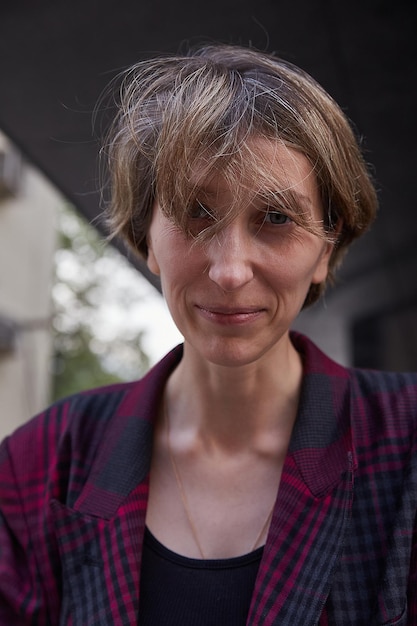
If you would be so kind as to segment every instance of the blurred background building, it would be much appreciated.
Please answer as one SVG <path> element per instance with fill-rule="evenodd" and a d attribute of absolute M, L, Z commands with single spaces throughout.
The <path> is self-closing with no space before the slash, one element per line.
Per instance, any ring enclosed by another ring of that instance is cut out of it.
<path fill-rule="evenodd" d="M 74 0 L 70 3 L 48 0 L 3 0 L 0 9 L 0 128 L 10 140 L 0 143 L 1 198 L 0 203 L 0 428 L 9 431 L 14 424 L 25 419 L 47 401 L 50 385 L 51 335 L 44 322 L 51 316 L 50 296 L 57 203 L 68 202 L 102 233 L 105 229 L 99 218 L 101 209 L 98 158 L 100 139 L 113 112 L 94 108 L 104 88 L 122 69 L 145 57 L 184 50 L 190 44 L 208 41 L 248 44 L 271 51 L 303 67 L 319 80 L 347 112 L 362 139 L 367 158 L 374 166 L 381 207 L 376 225 L 349 253 L 336 286 L 327 292 L 324 301 L 302 314 L 297 326 L 310 335 L 324 350 L 342 363 L 387 369 L 417 369 L 417 230 L 415 181 L 417 134 L 417 3 L 407 0 L 353 0 L 345 4 L 334 0 L 257 0 L 213 0 L 209 3 L 156 0 Z M 142 264 L 129 259 L 141 280 L 154 282 Z M 158 317 L 159 334 L 169 334 L 164 322 Z M 153 308 L 144 306 L 140 316 Z M 30 357 L 24 355 L 31 344 Z"/>
<path fill-rule="evenodd" d="M 65 198 L 38 169 L 29 163 L 15 146 L 0 131 L 0 440 L 52 401 L 80 390 L 104 384 L 137 378 L 182 339 L 171 319 L 161 295 L 118 251 L 114 249 L 70 206 Z"/>
<path fill-rule="evenodd" d="M 52 337 L 50 332 L 52 271 L 56 232 L 55 225 L 57 208 L 62 202 L 60 195 L 40 173 L 23 161 L 19 151 L 0 133 L 0 438 L 40 409 L 50 398 L 50 365 Z"/>

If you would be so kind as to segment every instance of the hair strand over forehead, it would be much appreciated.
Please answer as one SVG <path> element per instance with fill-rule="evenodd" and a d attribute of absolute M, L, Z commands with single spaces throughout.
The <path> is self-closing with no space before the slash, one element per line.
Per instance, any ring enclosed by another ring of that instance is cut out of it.
<path fill-rule="evenodd" d="M 147 256 L 146 238 L 156 197 L 164 213 L 186 232 L 189 207 L 196 199 L 200 182 L 220 172 L 236 191 L 235 199 L 224 219 L 232 219 L 246 195 L 273 187 L 272 176 L 258 152 L 252 149 L 254 138 L 263 138 L 296 149 L 305 155 L 310 162 L 319 186 L 327 234 L 338 223 L 338 240 L 330 261 L 330 271 L 336 267 L 349 244 L 369 227 L 375 215 L 377 203 L 375 190 L 354 134 L 343 112 L 317 82 L 301 69 L 281 59 L 248 48 L 217 45 L 191 50 L 187 55 L 161 57 L 140 62 L 123 74 L 118 95 L 118 111 L 105 146 L 111 183 L 111 196 L 108 212 L 112 232 L 123 236 L 136 252 Z M 316 228 L 301 214 L 293 216 L 300 225 L 310 230 Z M 322 287 L 313 286 L 308 299 L 309 304 L 319 296 Z"/>

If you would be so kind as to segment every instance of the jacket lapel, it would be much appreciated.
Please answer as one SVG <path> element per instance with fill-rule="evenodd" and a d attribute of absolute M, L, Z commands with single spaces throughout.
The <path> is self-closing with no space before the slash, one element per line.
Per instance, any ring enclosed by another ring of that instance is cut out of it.
<path fill-rule="evenodd" d="M 351 512 L 355 463 L 350 424 L 350 390 L 347 370 L 334 364 L 308 342 L 295 336 L 293 340 L 304 359 L 304 380 L 297 419 L 284 467 L 268 538 L 257 579 L 247 625 L 269 625 L 292 626 L 296 624 L 317 625 L 331 586 L 332 577 L 340 558 Z"/>
<path fill-rule="evenodd" d="M 62 600 L 59 626 L 79 625 L 88 626 L 98 624 L 105 626 L 121 625 L 130 626 L 136 623 L 138 614 L 141 535 L 143 531 L 144 515 L 137 503 L 146 502 L 147 492 L 145 484 L 130 494 L 118 511 L 116 516 L 109 519 L 97 518 L 66 507 L 56 501 L 51 502 L 52 515 L 61 563 L 62 573 Z"/>
<path fill-rule="evenodd" d="M 72 508 L 54 499 L 51 503 L 51 518 L 55 533 L 62 567 L 63 599 L 59 624 L 88 626 L 98 623 L 103 626 L 130 626 L 136 623 L 138 615 L 140 576 L 143 540 L 149 484 L 149 472 L 152 443 L 152 420 L 156 417 L 166 379 L 181 357 L 182 351 L 178 349 L 171 353 L 143 379 L 129 388 L 103 436 L 103 442 L 82 490 Z"/>

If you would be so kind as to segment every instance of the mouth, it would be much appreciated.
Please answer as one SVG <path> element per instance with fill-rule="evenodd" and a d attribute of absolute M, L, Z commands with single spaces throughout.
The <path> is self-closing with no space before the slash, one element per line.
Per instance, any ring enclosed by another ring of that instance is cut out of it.
<path fill-rule="evenodd" d="M 199 305 L 196 305 L 196 309 L 202 317 L 212 322 L 225 325 L 234 325 L 251 323 L 255 321 L 265 313 L 265 309 L 261 307 L 245 307 L 233 307 L 215 306 L 211 305 L 207 307 Z"/>

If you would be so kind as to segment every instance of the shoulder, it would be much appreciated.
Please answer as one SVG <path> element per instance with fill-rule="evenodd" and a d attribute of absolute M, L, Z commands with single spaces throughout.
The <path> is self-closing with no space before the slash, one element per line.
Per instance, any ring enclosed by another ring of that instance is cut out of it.
<path fill-rule="evenodd" d="M 387 372 L 345 367 L 335 362 L 327 356 L 311 341 L 298 333 L 292 333 L 292 341 L 303 358 L 305 377 L 311 387 L 324 389 L 328 398 L 343 400 L 343 412 L 349 419 L 353 428 L 358 432 L 370 431 L 384 433 L 388 436 L 397 433 L 411 434 L 417 432 L 417 373 Z"/>
<path fill-rule="evenodd" d="M 3 441 L 0 447 L 0 480 L 2 485 L 8 485 L 11 501 L 1 499 L 0 508 L 7 510 L 25 510 L 32 494 L 37 493 L 37 509 L 53 496 L 65 502 L 73 484 L 78 492 L 85 482 L 100 449 L 107 439 L 111 420 L 116 419 L 122 400 L 131 393 L 136 384 L 126 384 L 80 393 L 55 403 L 30 420 Z"/>
<path fill-rule="evenodd" d="M 116 384 L 82 392 L 56 402 L 26 423 L 4 440 L 0 446 L 0 473 L 6 465 L 11 464 L 17 480 L 24 477 L 28 478 L 31 473 L 38 474 L 49 471 L 53 467 L 78 466 L 84 470 L 92 464 L 98 450 L 115 438 L 120 437 L 124 427 L 128 430 L 132 423 L 140 424 L 139 428 L 146 431 L 150 430 L 157 402 L 169 374 L 181 358 L 182 350 L 178 346 L 148 372 L 142 379 L 133 382 Z"/>
<path fill-rule="evenodd" d="M 417 451 L 417 373 L 387 372 L 358 369 L 350 369 L 351 387 L 352 420 L 359 442 L 369 442 L 377 440 L 384 442 L 388 446 L 394 446 L 406 450 L 410 449 L 410 444 Z"/>
<path fill-rule="evenodd" d="M 354 391 L 359 396 L 369 396 L 382 399 L 391 398 L 401 398 L 405 401 L 415 401 L 417 397 L 417 373 L 409 372 L 393 372 L 370 370 L 355 368 L 348 368 L 349 374 L 354 382 Z"/>
<path fill-rule="evenodd" d="M 3 442 L 13 456 L 19 456 L 25 453 L 27 449 L 38 450 L 42 448 L 52 454 L 62 442 L 65 437 L 81 443 L 83 439 L 87 439 L 93 444 L 95 437 L 100 437 L 110 420 L 116 416 L 123 400 L 134 393 L 135 388 L 140 382 L 135 383 L 125 383 L 82 392 L 56 402 L 31 419 L 19 428 Z"/>

